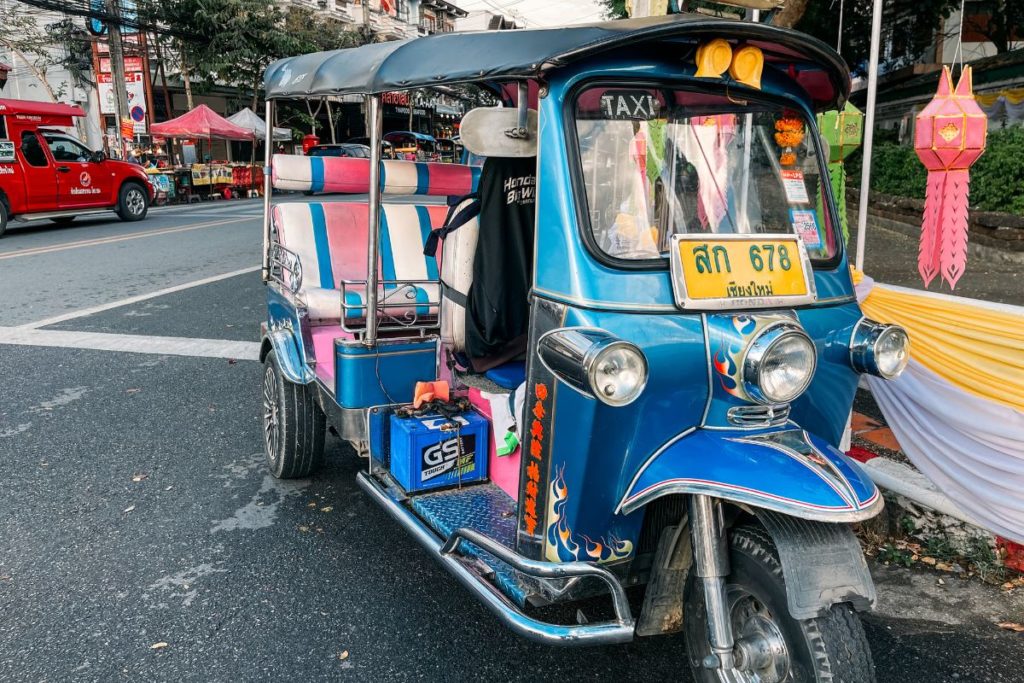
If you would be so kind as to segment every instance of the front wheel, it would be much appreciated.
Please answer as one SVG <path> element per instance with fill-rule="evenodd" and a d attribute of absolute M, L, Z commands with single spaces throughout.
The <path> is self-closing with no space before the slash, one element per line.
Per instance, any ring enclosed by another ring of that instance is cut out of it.
<path fill-rule="evenodd" d="M 317 404 L 311 387 L 291 382 L 284 377 L 277 362 L 275 352 L 271 351 L 265 359 L 262 392 L 262 413 L 265 453 L 272 476 L 283 479 L 307 477 L 323 465 L 326 427 L 326 416 Z"/>
<path fill-rule="evenodd" d="M 9 214 L 6 203 L 2 195 L 0 195 L 0 237 L 2 237 L 6 231 L 9 218 Z"/>
<path fill-rule="evenodd" d="M 728 673 L 706 668 L 703 663 L 710 652 L 704 597 L 700 581 L 692 571 L 687 582 L 685 595 L 686 639 L 691 668 L 697 681 L 708 683 L 727 681 L 767 683 L 831 681 L 835 683 L 870 683 L 875 681 L 874 667 L 863 627 L 857 615 L 848 604 L 834 604 L 823 616 L 804 620 L 794 619 L 788 612 L 785 581 L 775 545 L 766 531 L 759 526 L 741 526 L 730 531 L 730 574 L 727 579 L 726 592 L 735 643 L 736 669 Z"/>
<path fill-rule="evenodd" d="M 149 196 L 143 187 L 137 183 L 130 182 L 123 185 L 119 193 L 119 198 L 116 211 L 119 217 L 124 221 L 132 222 L 142 220 L 147 215 L 149 204 Z"/>

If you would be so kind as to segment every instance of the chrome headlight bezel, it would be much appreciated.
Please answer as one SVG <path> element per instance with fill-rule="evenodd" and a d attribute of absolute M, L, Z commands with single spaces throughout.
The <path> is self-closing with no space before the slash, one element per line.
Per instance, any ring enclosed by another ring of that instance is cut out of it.
<path fill-rule="evenodd" d="M 614 407 L 626 406 L 636 400 L 643 391 L 649 378 L 649 368 L 645 354 L 635 344 L 618 338 L 603 330 L 590 328 L 562 328 L 544 334 L 539 340 L 538 355 L 544 366 L 570 387 L 583 394 Z M 620 350 L 632 354 L 641 367 L 641 379 L 628 392 L 619 396 L 609 396 L 600 390 L 598 379 L 602 360 L 610 353 Z"/>
<path fill-rule="evenodd" d="M 910 351 L 910 339 L 908 334 L 902 326 L 877 322 L 863 317 L 855 327 L 850 341 L 850 364 L 859 373 L 871 374 L 888 380 L 896 378 L 902 373 L 909 361 Z M 878 362 L 883 341 L 894 335 L 900 335 L 903 340 L 903 358 L 899 360 L 897 370 L 885 373 Z"/>
<path fill-rule="evenodd" d="M 801 326 L 795 323 L 784 322 L 767 328 L 750 341 L 743 359 L 741 376 L 744 392 L 752 401 L 765 405 L 784 405 L 792 402 L 805 392 L 813 379 L 817 364 L 817 352 L 814 342 Z M 806 343 L 808 352 L 805 359 L 808 365 L 806 378 L 798 388 L 785 396 L 771 396 L 764 390 L 760 375 L 765 366 L 765 361 L 781 342 L 795 339 Z"/>

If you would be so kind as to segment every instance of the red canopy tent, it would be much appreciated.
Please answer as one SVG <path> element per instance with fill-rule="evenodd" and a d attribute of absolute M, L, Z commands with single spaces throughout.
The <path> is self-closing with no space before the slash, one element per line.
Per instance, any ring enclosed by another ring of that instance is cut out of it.
<path fill-rule="evenodd" d="M 165 122 L 152 124 L 150 128 L 152 134 L 165 137 L 240 140 L 254 140 L 254 132 L 238 126 L 216 113 L 203 103 L 180 117 Z"/>

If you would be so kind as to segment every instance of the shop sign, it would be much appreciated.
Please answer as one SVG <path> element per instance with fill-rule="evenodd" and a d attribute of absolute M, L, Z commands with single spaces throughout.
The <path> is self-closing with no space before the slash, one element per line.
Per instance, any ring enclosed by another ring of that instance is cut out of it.
<path fill-rule="evenodd" d="M 144 67 L 143 58 L 140 56 L 124 56 L 124 70 L 126 73 L 135 72 L 144 72 Z M 101 57 L 99 60 L 99 67 L 100 73 L 111 74 L 111 61 L 109 57 Z"/>
<path fill-rule="evenodd" d="M 398 106 L 393 109 L 397 114 L 409 115 L 409 106 Z M 427 116 L 428 114 L 427 110 L 422 108 L 416 107 L 413 112 L 415 116 Z"/>
<path fill-rule="evenodd" d="M 130 72 L 125 74 L 129 114 L 134 124 L 134 132 L 144 134 L 146 130 L 145 126 L 147 109 L 147 101 L 145 91 L 145 81 L 143 72 Z M 101 113 L 108 115 L 116 115 L 116 110 L 115 98 L 112 75 L 101 73 L 97 76 Z"/>
<path fill-rule="evenodd" d="M 382 104 L 396 105 L 405 106 L 409 106 L 409 95 L 405 92 L 386 92 L 380 95 Z"/>

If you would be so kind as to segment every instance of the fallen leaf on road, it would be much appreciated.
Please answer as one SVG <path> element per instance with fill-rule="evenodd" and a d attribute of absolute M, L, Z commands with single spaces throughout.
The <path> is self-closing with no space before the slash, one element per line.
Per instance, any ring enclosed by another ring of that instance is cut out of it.
<path fill-rule="evenodd" d="M 934 565 L 936 569 L 942 571 L 951 572 L 953 569 L 952 565 L 943 562 L 939 562 Z"/>
<path fill-rule="evenodd" d="M 134 482 L 140 482 L 148 478 L 148 474 L 142 473 L 137 473 L 132 476 L 131 480 Z"/>
<path fill-rule="evenodd" d="M 150 646 L 150 649 L 162 649 L 168 647 L 168 643 L 166 642 L 157 642 Z"/>
<path fill-rule="evenodd" d="M 315 501 L 313 502 L 308 503 L 307 507 L 310 508 L 314 508 L 318 505 L 317 504 Z"/>
<path fill-rule="evenodd" d="M 320 512 L 328 513 L 332 511 L 333 510 L 333 506 L 328 506 L 321 508 Z"/>
<path fill-rule="evenodd" d="M 309 532 L 309 527 L 305 525 L 301 525 L 297 528 L 300 532 L 305 533 Z"/>
<path fill-rule="evenodd" d="M 927 556 L 922 557 L 920 561 L 925 564 L 934 566 L 938 562 L 935 558 Z"/>
<path fill-rule="evenodd" d="M 134 510 L 137 507 L 133 504 L 123 510 L 123 513 L 129 513 Z"/>
<path fill-rule="evenodd" d="M 1024 624 L 1013 622 L 1001 622 L 996 625 L 1003 629 L 1015 632 L 1020 633 L 1024 632 Z"/>
<path fill-rule="evenodd" d="M 143 390 L 140 388 L 128 388 L 125 393 L 129 394 L 133 394 L 141 392 Z"/>
<path fill-rule="evenodd" d="M 346 649 L 346 651 L 342 651 L 338 656 L 338 659 L 343 661 L 349 658 L 349 653 Z"/>

